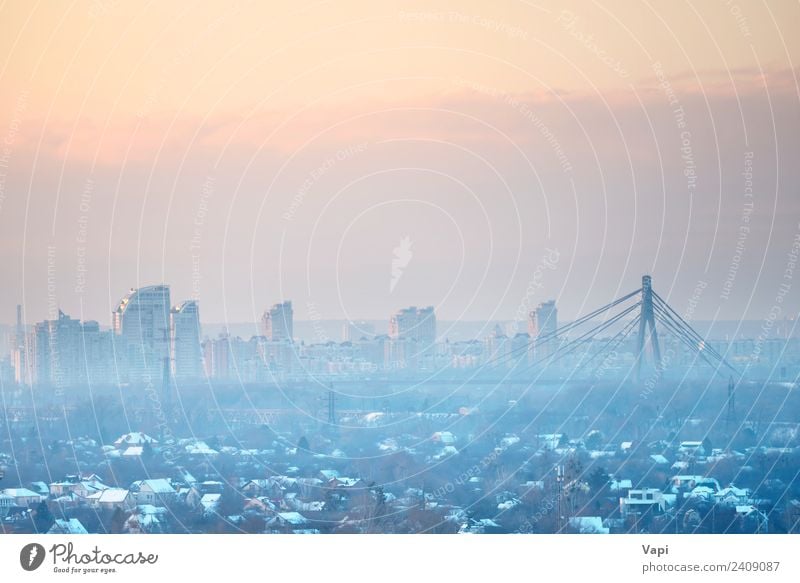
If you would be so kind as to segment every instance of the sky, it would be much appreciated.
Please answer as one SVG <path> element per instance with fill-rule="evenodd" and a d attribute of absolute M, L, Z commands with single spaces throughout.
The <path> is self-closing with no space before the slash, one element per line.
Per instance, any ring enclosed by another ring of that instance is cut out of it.
<path fill-rule="evenodd" d="M 572 318 L 638 287 L 643 273 L 652 274 L 655 289 L 689 319 L 778 319 L 795 317 L 800 309 L 800 191 L 800 91 L 798 81 L 800 5 L 796 2 L 446 2 L 168 2 L 130 3 L 97 0 L 59 3 L 6 1 L 0 7 L 0 270 L 5 279 L 0 299 L 0 321 L 11 322 L 20 303 L 29 324 L 64 312 L 108 324 L 113 307 L 130 287 L 170 283 L 173 303 L 197 298 L 205 322 L 252 322 L 272 303 L 291 299 L 298 319 L 385 319 L 403 305 L 433 305 L 442 320 L 517 320 L 539 302 L 556 298 L 563 318 Z"/>

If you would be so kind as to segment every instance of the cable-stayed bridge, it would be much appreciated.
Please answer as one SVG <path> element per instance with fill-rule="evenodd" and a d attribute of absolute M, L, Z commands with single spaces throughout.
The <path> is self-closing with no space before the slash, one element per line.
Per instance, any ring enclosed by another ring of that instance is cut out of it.
<path fill-rule="evenodd" d="M 659 333 L 671 336 L 693 356 L 694 362 L 701 362 L 710 366 L 716 374 L 739 376 L 739 372 L 677 313 L 666 301 L 653 290 L 651 276 L 644 275 L 641 287 L 614 300 L 577 319 L 536 337 L 529 343 L 516 347 L 488 363 L 493 368 L 504 365 L 513 366 L 513 376 L 528 375 L 536 376 L 572 357 L 568 377 L 579 380 L 587 370 L 595 373 L 606 361 L 608 355 L 617 353 L 621 346 L 635 336 L 633 372 L 629 375 L 636 382 L 641 381 L 643 366 L 649 365 L 654 371 L 663 372 L 670 364 L 670 359 L 664 358 Z"/>

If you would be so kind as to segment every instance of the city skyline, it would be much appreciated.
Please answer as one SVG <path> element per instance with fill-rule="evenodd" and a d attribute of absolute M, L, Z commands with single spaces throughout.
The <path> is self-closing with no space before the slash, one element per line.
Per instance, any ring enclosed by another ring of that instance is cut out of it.
<path fill-rule="evenodd" d="M 724 4 L 694 6 L 689 16 L 679 7 L 621 3 L 612 20 L 601 7 L 576 3 L 502 3 L 490 9 L 445 2 L 432 7 L 345 4 L 286 9 L 259 7 L 149 10 L 132 19 L 133 7 L 112 6 L 73 12 L 62 6 L 37 7 L 35 19 L 20 7 L 11 8 L 2 23 L 8 65 L 0 74 L 6 89 L 0 97 L 0 226 L 4 242 L 0 264 L 8 285 L 0 300 L 2 315 L 23 304 L 28 321 L 41 321 L 54 301 L 66 312 L 101 321 L 114 306 L 119 290 L 170 280 L 175 296 L 203 300 L 207 322 L 258 321 L 264 298 L 294 298 L 297 318 L 376 319 L 402 305 L 435 305 L 442 320 L 510 319 L 533 290 L 533 304 L 556 298 L 566 319 L 635 285 L 642 273 L 650 273 L 673 305 L 685 306 L 700 282 L 706 285 L 695 311 L 705 319 L 764 319 L 798 251 L 799 141 L 797 39 L 782 27 L 798 17 L 796 4 L 781 1 L 743 16 Z M 780 309 L 796 316 L 800 303 L 792 293 Z M 154 23 L 181 33 L 154 36 Z M 67 65 L 59 57 L 72 51 L 76 58 Z M 25 33 L 25 50 L 12 43 Z M 187 33 L 198 22 L 199 38 Z M 153 45 L 142 53 L 141 37 Z"/>
<path fill-rule="evenodd" d="M 371 580 L 399 556 L 397 545 L 377 534 L 536 534 L 538 552 L 506 560 L 480 543 L 465 568 L 416 561 L 423 578 L 513 579 L 527 560 L 535 577 L 636 579 L 649 573 L 744 572 L 791 578 L 789 535 L 800 533 L 800 39 L 800 0 L 642 2 L 638 0 L 434 0 L 254 2 L 250 0 L 150 3 L 86 0 L 39 3 L 0 1 L 0 433 L 0 534 L 8 545 L 11 570 L 162 580 L 169 569 L 208 576 L 263 570 L 264 552 L 183 559 L 178 546 L 131 534 L 242 534 L 350 534 L 377 551 L 355 570 L 329 542 L 310 571 Z M 631 534 L 643 545 L 616 536 L 620 553 L 602 543 L 579 562 L 556 552 L 561 534 Z M 311 547 L 287 554 L 280 572 L 305 568 Z M 149 565 L 118 560 L 131 544 L 140 557 L 154 548 Z M 446 544 L 437 536 L 424 550 L 443 558 Z M 33 534 L 55 534 L 50 550 Z M 57 540 L 71 534 L 89 535 L 74 544 Z M 411 579 L 402 567 L 387 578 Z"/>

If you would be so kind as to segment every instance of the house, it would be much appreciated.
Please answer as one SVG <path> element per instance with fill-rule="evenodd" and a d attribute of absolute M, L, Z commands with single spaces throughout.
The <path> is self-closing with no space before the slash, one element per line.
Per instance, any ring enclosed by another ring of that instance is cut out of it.
<path fill-rule="evenodd" d="M 717 503 L 726 506 L 735 506 L 744 505 L 747 503 L 750 496 L 750 490 L 737 488 L 731 484 L 730 486 L 719 491 L 714 494 Z"/>
<path fill-rule="evenodd" d="M 444 445 L 452 445 L 456 442 L 455 437 L 451 432 L 447 431 L 436 431 L 432 436 L 432 440 L 437 443 L 440 443 Z"/>
<path fill-rule="evenodd" d="M 628 495 L 628 491 L 632 489 L 632 480 L 628 479 L 612 479 L 609 483 L 609 488 L 611 492 L 617 493 L 622 495 L 626 497 Z"/>
<path fill-rule="evenodd" d="M 90 497 L 97 507 L 104 509 L 110 509 L 121 508 L 124 510 L 128 510 L 135 506 L 135 500 L 133 495 L 129 490 L 120 488 L 108 488 Z"/>
<path fill-rule="evenodd" d="M 298 478 L 297 483 L 299 487 L 299 494 L 304 497 L 314 497 L 320 494 L 323 486 L 323 481 L 317 478 Z"/>
<path fill-rule="evenodd" d="M 68 519 L 56 519 L 52 527 L 48 530 L 48 534 L 67 534 L 71 535 L 78 534 L 88 534 L 88 532 L 81 522 L 75 518 Z"/>
<path fill-rule="evenodd" d="M 71 493 L 76 485 L 76 482 L 70 481 L 60 481 L 58 482 L 53 482 L 49 484 L 49 494 L 53 497 L 57 497 L 65 495 Z"/>
<path fill-rule="evenodd" d="M 93 495 L 102 492 L 110 487 L 99 481 L 96 476 L 93 476 L 88 479 L 80 481 L 67 490 L 82 498 L 89 498 Z"/>
<path fill-rule="evenodd" d="M 268 479 L 255 479 L 247 481 L 242 487 L 241 490 L 244 495 L 251 497 L 256 497 L 262 495 L 269 490 L 270 482 Z"/>
<path fill-rule="evenodd" d="M 700 475 L 676 475 L 669 479 L 672 493 L 685 492 L 689 492 L 698 486 L 703 486 L 711 488 L 715 492 L 720 490 L 719 482 L 714 478 L 710 478 Z"/>
<path fill-rule="evenodd" d="M 200 500 L 200 504 L 203 508 L 204 514 L 208 515 L 216 512 L 220 502 L 221 494 L 215 493 L 209 493 L 203 495 Z"/>
<path fill-rule="evenodd" d="M 330 469 L 324 469 L 319 471 L 319 475 L 322 480 L 326 482 L 338 477 L 340 475 L 338 471 Z"/>
<path fill-rule="evenodd" d="M 125 532 L 130 534 L 149 533 L 164 533 L 166 530 L 166 519 L 167 509 L 162 507 L 157 507 L 150 505 L 138 505 L 127 519 L 123 528 Z"/>
<path fill-rule="evenodd" d="M 168 479 L 148 479 L 133 484 L 132 489 L 137 489 L 136 498 L 137 504 L 146 504 L 159 505 L 163 506 L 176 499 L 177 493 Z"/>
<path fill-rule="evenodd" d="M 14 504 L 14 499 L 10 496 L 0 493 L 0 519 L 5 518 L 7 515 L 10 509 Z"/>
<path fill-rule="evenodd" d="M 201 505 L 203 497 L 209 494 L 214 494 L 218 495 L 222 493 L 224 489 L 224 483 L 217 481 L 206 481 L 197 483 L 190 487 L 184 499 L 186 504 L 193 508 L 197 508 Z"/>
<path fill-rule="evenodd" d="M 35 492 L 46 498 L 49 496 L 49 489 L 48 485 L 44 482 L 40 481 L 30 483 L 30 489 Z"/>
<path fill-rule="evenodd" d="M 537 436 L 540 441 L 542 446 L 545 450 L 554 450 L 558 448 L 561 444 L 563 438 L 563 434 L 557 433 L 559 434 L 543 434 Z"/>
<path fill-rule="evenodd" d="M 641 489 L 632 489 L 628 492 L 628 496 L 620 499 L 620 511 L 622 516 L 626 517 L 632 514 L 637 515 L 643 515 L 649 513 L 663 513 L 666 507 L 663 493 L 658 488 L 645 488 Z"/>
<path fill-rule="evenodd" d="M 709 502 L 713 500 L 715 493 L 713 489 L 706 486 L 696 486 L 691 492 L 687 494 L 687 498 L 697 499 Z"/>
<path fill-rule="evenodd" d="M 488 518 L 482 519 L 470 519 L 466 522 L 462 524 L 459 530 L 459 534 L 490 534 L 502 532 L 502 528 L 498 523 L 493 520 Z"/>
<path fill-rule="evenodd" d="M 698 456 L 702 456 L 706 454 L 705 449 L 702 441 L 684 441 L 679 444 L 678 451 L 682 454 L 687 455 Z"/>
<path fill-rule="evenodd" d="M 609 528 L 603 526 L 602 518 L 597 516 L 577 516 L 569 518 L 569 527 L 581 534 L 609 534 L 610 530 Z"/>
<path fill-rule="evenodd" d="M 742 531 L 757 534 L 768 534 L 768 518 L 766 514 L 752 505 L 741 505 L 736 507 L 736 514 L 740 521 Z"/>
<path fill-rule="evenodd" d="M 117 449 L 126 449 L 130 446 L 144 446 L 145 444 L 154 445 L 158 444 L 157 440 L 141 432 L 130 432 L 132 433 L 127 433 L 119 437 L 114 443 Z"/>
<path fill-rule="evenodd" d="M 9 488 L 2 491 L 3 494 L 12 498 L 14 502 L 14 505 L 22 507 L 28 507 L 32 505 L 37 504 L 45 499 L 43 496 L 26 488 Z"/>
<path fill-rule="evenodd" d="M 308 523 L 307 518 L 298 512 L 282 512 L 278 513 L 272 518 L 267 521 L 267 527 L 271 529 L 286 532 L 290 532 L 295 530 L 304 528 Z"/>
<path fill-rule="evenodd" d="M 218 451 L 210 447 L 206 442 L 199 440 L 190 440 L 189 442 L 184 444 L 184 450 L 187 455 L 194 456 L 216 457 L 219 453 Z"/>

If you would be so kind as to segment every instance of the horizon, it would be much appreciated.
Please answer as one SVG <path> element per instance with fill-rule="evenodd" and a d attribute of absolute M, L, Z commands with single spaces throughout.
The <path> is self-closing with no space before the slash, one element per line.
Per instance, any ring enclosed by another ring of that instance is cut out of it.
<path fill-rule="evenodd" d="M 799 17 L 796 3 L 777 2 L 739 18 L 728 5 L 704 4 L 687 12 L 671 4 L 654 7 L 624 1 L 611 19 L 606 9 L 576 2 L 479 6 L 447 0 L 435 5 L 301 4 L 291 8 L 251 5 L 152 8 L 117 5 L 91 6 L 84 12 L 59 5 L 36 6 L 34 19 L 23 4 L 6 9 L 0 44 L 8 55 L 0 98 L 0 231 L 4 240 L 0 268 L 6 277 L 0 315 L 22 303 L 28 321 L 41 321 L 54 303 L 75 317 L 104 321 L 125 290 L 152 281 L 170 280 L 174 298 L 200 298 L 209 321 L 256 320 L 270 298 L 293 297 L 299 318 L 381 318 L 397 306 L 433 304 L 443 319 L 506 318 L 533 292 L 532 304 L 552 297 L 570 317 L 636 286 L 642 273 L 652 273 L 657 289 L 681 311 L 699 284 L 706 285 L 695 310 L 706 319 L 767 318 L 800 250 L 800 167 L 800 124 L 796 36 L 786 27 Z M 800 312 L 800 298 L 792 292 L 779 307 L 785 315 Z"/>

